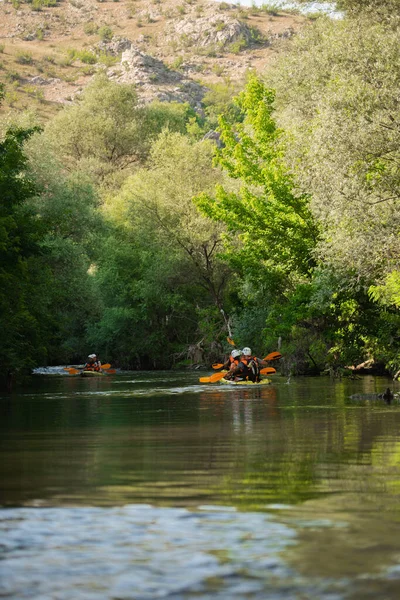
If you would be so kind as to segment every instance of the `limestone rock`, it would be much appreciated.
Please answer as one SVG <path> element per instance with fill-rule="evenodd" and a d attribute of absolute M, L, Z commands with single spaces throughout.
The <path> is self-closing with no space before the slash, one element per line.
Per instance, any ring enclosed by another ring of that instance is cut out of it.
<path fill-rule="evenodd" d="M 186 77 L 180 72 L 170 69 L 160 60 L 142 52 L 138 47 L 133 45 L 122 53 L 120 66 L 108 70 L 108 77 L 120 83 L 128 83 L 135 84 L 138 89 L 139 101 L 146 103 L 156 99 L 163 101 L 187 102 L 193 106 L 198 107 L 206 91 L 206 88 Z"/>
<path fill-rule="evenodd" d="M 104 53 L 108 55 L 117 56 L 124 51 L 129 49 L 132 44 L 129 39 L 117 36 L 114 36 L 109 42 L 101 41 L 93 48 L 96 53 Z"/>
<path fill-rule="evenodd" d="M 206 47 L 215 46 L 221 49 L 239 40 L 244 40 L 248 45 L 252 39 L 252 33 L 250 28 L 244 23 L 228 15 L 216 14 L 212 14 L 198 18 L 187 18 L 171 23 L 166 33 L 167 39 L 174 40 L 180 40 L 181 44 L 187 46 Z"/>

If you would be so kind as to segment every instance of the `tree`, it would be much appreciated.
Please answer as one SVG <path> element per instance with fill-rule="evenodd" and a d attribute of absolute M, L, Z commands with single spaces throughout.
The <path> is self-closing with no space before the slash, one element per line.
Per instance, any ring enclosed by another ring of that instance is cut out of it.
<path fill-rule="evenodd" d="M 1 367 L 0 378 L 3 384 L 16 372 L 21 372 L 35 365 L 37 360 L 43 357 L 44 351 L 40 338 L 40 325 L 37 318 L 38 306 L 35 301 L 35 289 L 37 284 L 43 281 L 35 266 L 35 261 L 42 253 L 40 242 L 43 232 L 42 226 L 37 220 L 34 214 L 25 203 L 35 192 L 33 181 L 26 175 L 26 158 L 23 153 L 23 143 L 34 131 L 17 129 L 8 131 L 4 139 L 0 144 L 0 327 L 2 334 L 2 342 L 0 346 L 0 361 Z"/>
<path fill-rule="evenodd" d="M 337 7 L 346 11 L 351 15 L 355 15 L 357 16 L 361 13 L 366 13 L 370 16 L 375 14 L 376 17 L 389 19 L 394 18 L 398 18 L 400 15 L 400 0 L 339 0 L 337 3 Z"/>
<path fill-rule="evenodd" d="M 158 365 L 170 365 L 172 356 L 183 352 L 196 341 L 203 339 L 204 347 L 209 349 L 215 338 L 226 332 L 224 325 L 226 290 L 230 280 L 230 271 L 217 255 L 222 246 L 221 237 L 223 226 L 212 224 L 196 210 L 191 198 L 203 189 L 211 190 L 217 181 L 221 180 L 221 172 L 211 166 L 213 147 L 210 142 L 192 142 L 183 135 L 165 131 L 153 145 L 146 170 L 141 169 L 126 181 L 119 195 L 108 198 L 104 211 L 118 229 L 118 243 L 99 266 L 97 279 L 104 293 L 107 289 L 106 309 L 108 323 L 117 318 L 120 327 L 135 333 L 136 342 L 131 340 L 131 354 L 144 358 L 151 355 Z M 95 335 L 101 335 L 101 324 L 96 330 Z"/>
<path fill-rule="evenodd" d="M 310 194 L 310 207 L 321 231 L 315 254 L 321 272 L 329 274 L 330 281 L 340 282 L 340 292 L 330 285 L 326 286 L 327 278 L 314 274 L 309 302 L 313 304 L 312 296 L 331 289 L 331 304 L 319 308 L 324 325 L 317 337 L 325 340 L 328 355 L 335 358 L 336 365 L 343 364 L 352 357 L 381 359 L 395 371 L 400 361 L 398 335 L 399 315 L 396 311 L 400 249 L 398 233 L 400 224 L 398 210 L 400 185 L 399 168 L 400 115 L 398 102 L 399 72 L 398 68 L 400 32 L 392 3 L 366 2 L 362 10 L 358 2 L 345 2 L 349 18 L 335 21 L 320 19 L 294 39 L 289 50 L 266 75 L 269 84 L 276 89 L 276 118 L 287 139 L 285 157 L 299 189 Z M 394 11 L 381 18 L 389 5 Z M 312 321 L 315 326 L 317 317 L 315 313 Z"/>
<path fill-rule="evenodd" d="M 320 20 L 297 37 L 290 52 L 278 62 L 274 71 L 269 74 L 268 80 L 277 90 L 277 120 L 285 129 L 290 142 L 287 146 L 286 159 L 295 173 L 297 185 L 311 195 L 311 211 L 321 225 L 322 236 L 317 251 L 321 260 L 335 268 L 352 274 L 355 279 L 364 278 L 366 286 L 381 279 L 388 273 L 399 266 L 400 249 L 398 233 L 400 222 L 398 207 L 400 188 L 399 164 L 400 158 L 400 113 L 398 101 L 400 74 L 397 67 L 399 56 L 400 28 L 360 17 L 339 21 Z"/>
<path fill-rule="evenodd" d="M 283 286 L 287 285 L 290 275 L 308 276 L 314 264 L 312 253 L 318 234 L 317 228 L 309 209 L 309 198 L 307 194 L 295 193 L 293 179 L 283 161 L 282 133 L 277 127 L 272 116 L 274 108 L 274 92 L 266 87 L 258 78 L 254 77 L 249 80 L 244 92 L 238 96 L 237 102 L 243 114 L 244 122 L 231 125 L 222 116 L 220 120 L 221 138 L 224 146 L 217 154 L 216 162 L 226 170 L 231 178 L 240 181 L 240 191 L 233 191 L 218 185 L 214 196 L 203 193 L 195 201 L 202 212 L 214 220 L 223 222 L 233 235 L 230 239 L 226 238 L 226 257 L 246 279 L 256 281 L 267 278 L 276 285 L 278 280 L 284 281 Z"/>
<path fill-rule="evenodd" d="M 126 176 L 132 167 L 140 165 L 147 157 L 151 144 L 164 127 L 169 127 L 174 130 L 185 131 L 186 124 L 194 113 L 190 106 L 173 103 L 169 104 L 156 102 L 148 106 L 139 106 L 137 99 L 137 94 L 133 85 L 113 83 L 104 74 L 100 74 L 92 83 L 87 86 L 82 94 L 72 106 L 67 107 L 52 119 L 46 128 L 45 139 L 50 144 L 55 155 L 61 159 L 64 167 L 71 171 L 76 170 L 87 171 L 95 180 L 111 180 L 113 174 L 124 171 Z"/>
<path fill-rule="evenodd" d="M 88 177 L 78 172 L 69 173 L 65 171 L 47 146 L 45 136 L 38 134 L 29 141 L 26 147 L 26 151 L 29 157 L 29 171 L 36 187 L 36 193 L 28 202 L 37 215 L 44 229 L 44 234 L 39 244 L 44 252 L 44 258 L 36 260 L 39 267 L 48 273 L 51 281 L 41 299 L 43 328 L 46 332 L 47 360 L 51 363 L 67 362 L 72 359 L 80 361 L 87 348 L 85 334 L 88 321 L 99 315 L 100 307 L 100 299 L 96 296 L 91 269 L 95 263 L 99 253 L 98 248 L 102 237 L 107 231 L 101 214 L 98 209 L 99 201 L 98 195 Z"/>

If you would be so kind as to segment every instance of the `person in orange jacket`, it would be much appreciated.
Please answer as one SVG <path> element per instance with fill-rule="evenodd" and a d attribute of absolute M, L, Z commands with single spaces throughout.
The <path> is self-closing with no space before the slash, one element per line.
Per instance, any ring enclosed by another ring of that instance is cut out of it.
<path fill-rule="evenodd" d="M 83 370 L 86 371 L 100 371 L 101 369 L 101 361 L 97 358 L 96 354 L 91 354 L 88 356 L 88 360 L 84 366 Z"/>
<path fill-rule="evenodd" d="M 242 351 L 242 356 L 241 361 L 247 369 L 246 377 L 249 381 L 256 382 L 261 381 L 261 377 L 260 372 L 261 368 L 268 365 L 268 362 L 264 361 L 264 360 L 252 355 L 251 349 L 249 347 L 245 347 Z"/>

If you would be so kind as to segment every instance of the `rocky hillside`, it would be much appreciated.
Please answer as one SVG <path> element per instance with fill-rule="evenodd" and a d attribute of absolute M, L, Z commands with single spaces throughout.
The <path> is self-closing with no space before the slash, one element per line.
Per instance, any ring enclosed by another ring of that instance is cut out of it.
<path fill-rule="evenodd" d="M 134 83 L 143 102 L 155 99 L 188 102 L 198 107 L 208 86 L 226 78 L 239 82 L 243 80 L 248 69 L 264 70 L 282 40 L 289 38 L 299 30 L 305 21 L 304 17 L 268 9 L 245 8 L 223 2 L 156 0 L 116 0 L 109 2 L 98 0 L 32 0 L 28 2 L 0 0 L 0 79 L 5 85 L 6 94 L 1 109 L 3 113 L 11 108 L 19 110 L 34 107 L 43 118 L 52 114 L 62 105 L 72 101 L 99 69 L 106 70 L 109 77 L 118 81 Z"/>

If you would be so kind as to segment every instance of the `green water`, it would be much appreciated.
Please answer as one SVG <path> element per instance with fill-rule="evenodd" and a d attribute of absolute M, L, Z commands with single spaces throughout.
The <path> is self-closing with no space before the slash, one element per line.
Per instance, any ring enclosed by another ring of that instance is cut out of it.
<path fill-rule="evenodd" d="M 382 378 L 365 377 L 356 381 L 331 381 L 325 378 L 274 379 L 272 385 L 257 389 L 198 384 L 199 373 L 133 373 L 95 379 L 72 377 L 36 377 L 29 389 L 0 398 L 0 503 L 7 518 L 9 507 L 107 508 L 146 504 L 158 509 L 182 508 L 193 512 L 209 506 L 249 513 L 269 513 L 277 524 L 296 529 L 297 543 L 284 551 L 285 563 L 307 581 L 344 581 L 343 589 L 315 590 L 288 597 L 324 597 L 324 593 L 337 593 L 339 598 L 398 597 L 400 593 L 400 405 L 396 397 L 390 406 L 376 396 L 394 383 Z M 264 594 L 244 597 L 270 597 Z"/>

